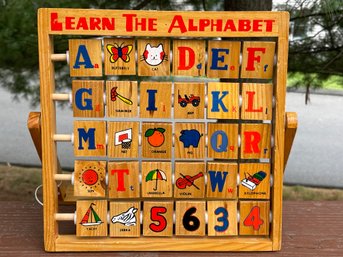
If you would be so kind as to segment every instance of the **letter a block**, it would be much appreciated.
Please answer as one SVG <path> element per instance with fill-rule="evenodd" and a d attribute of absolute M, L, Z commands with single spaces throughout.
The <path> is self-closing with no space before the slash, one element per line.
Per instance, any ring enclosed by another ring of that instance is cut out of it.
<path fill-rule="evenodd" d="M 242 99 L 241 118 L 245 120 L 272 120 L 272 106 L 273 88 L 272 84 L 261 84 L 247 83 L 243 83 L 242 90 Z"/>
<path fill-rule="evenodd" d="M 241 159 L 269 159 L 271 155 L 271 124 L 241 124 Z"/>
<path fill-rule="evenodd" d="M 145 201 L 143 207 L 143 236 L 166 237 L 171 237 L 173 234 L 173 207 L 174 203 L 172 201 L 168 201 L 164 202 L 158 201 L 155 202 Z"/>
<path fill-rule="evenodd" d="M 103 237 L 107 236 L 108 231 L 107 230 L 107 200 L 84 200 L 80 201 L 77 201 L 76 206 L 76 236 L 81 237 Z"/>
<path fill-rule="evenodd" d="M 271 79 L 273 76 L 273 71 L 275 48 L 275 42 L 251 42 L 247 41 L 243 43 L 243 57 L 241 71 L 241 78 Z"/>
<path fill-rule="evenodd" d="M 178 76 L 205 76 L 205 41 L 199 40 L 173 40 L 173 75 Z"/>
<path fill-rule="evenodd" d="M 269 201 L 240 201 L 239 207 L 240 209 L 239 235 L 269 235 L 269 221 L 270 205 Z"/>
<path fill-rule="evenodd" d="M 69 54 L 70 76 L 73 77 L 83 77 L 98 76 L 102 76 L 102 55 L 101 40 L 93 39 L 69 39 Z"/>
<path fill-rule="evenodd" d="M 140 237 L 140 202 L 110 202 L 110 237 Z"/>
<path fill-rule="evenodd" d="M 73 101 L 72 99 L 73 105 L 73 111 L 74 117 L 104 117 L 104 100 L 103 102 L 104 83 L 103 81 L 77 80 L 73 80 L 72 83 Z"/>
<path fill-rule="evenodd" d="M 139 173 L 139 162 L 134 162 L 127 161 L 125 162 L 108 162 L 108 194 L 109 198 L 137 198 L 140 196 Z"/>
<path fill-rule="evenodd" d="M 207 76 L 211 78 L 238 78 L 239 76 L 240 47 L 241 43 L 237 42 L 221 41 L 217 40 L 215 41 L 209 41 L 208 50 L 208 55 L 207 72 Z"/>
<path fill-rule="evenodd" d="M 106 172 L 106 161 L 86 161 L 76 160 L 74 163 L 74 196 L 79 197 L 105 197 L 106 193 L 106 184 L 105 180 Z"/>
<path fill-rule="evenodd" d="M 74 156 L 106 156 L 106 121 L 74 121 Z"/>
<path fill-rule="evenodd" d="M 239 83 L 228 83 L 212 82 L 208 82 L 208 98 L 207 117 L 210 119 L 239 119 Z"/>

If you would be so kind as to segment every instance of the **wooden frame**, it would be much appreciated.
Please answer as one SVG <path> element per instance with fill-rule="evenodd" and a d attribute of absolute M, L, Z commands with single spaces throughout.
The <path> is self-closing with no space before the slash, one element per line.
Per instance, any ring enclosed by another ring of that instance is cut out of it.
<path fill-rule="evenodd" d="M 148 11 L 98 10 L 64 9 L 39 9 L 38 16 L 38 29 L 39 49 L 42 126 L 42 151 L 44 210 L 44 242 L 46 251 L 275 251 L 281 249 L 282 219 L 282 187 L 283 183 L 285 136 L 285 97 L 286 91 L 288 40 L 288 27 L 289 15 L 285 12 L 206 12 L 205 17 L 216 19 L 230 18 L 234 23 L 238 23 L 240 19 L 257 20 L 272 20 L 273 28 L 258 29 L 254 31 L 183 31 L 176 28 L 171 30 L 167 27 L 173 22 L 173 17 L 181 16 L 185 19 L 193 19 L 197 23 L 203 16 L 204 12 L 170 12 Z M 271 163 L 274 176 L 274 185 L 271 190 L 271 207 L 272 213 L 271 232 L 270 236 L 256 238 L 252 236 L 247 237 L 213 238 L 209 237 L 185 238 L 181 240 L 177 237 L 163 238 L 142 237 L 138 238 L 84 238 L 80 239 L 73 235 L 59 235 L 58 226 L 55 215 L 58 211 L 58 197 L 56 183 L 54 177 L 59 171 L 55 137 L 56 131 L 56 113 L 53 95 L 55 91 L 54 60 L 57 56 L 54 51 L 53 42 L 54 35 L 123 36 L 138 37 L 147 35 L 146 31 L 132 29 L 125 24 L 125 19 L 135 15 L 148 19 L 154 17 L 158 22 L 154 28 L 153 37 L 205 37 L 209 38 L 218 37 L 254 37 L 259 38 L 266 37 L 275 39 L 276 45 L 277 64 L 273 79 L 275 102 L 275 109 L 272 121 L 273 126 L 274 144 Z M 73 30 L 65 27 L 66 17 L 72 17 L 76 20 L 80 17 L 88 18 L 93 17 L 116 18 L 115 30 Z M 57 24 L 57 31 L 51 28 Z"/>

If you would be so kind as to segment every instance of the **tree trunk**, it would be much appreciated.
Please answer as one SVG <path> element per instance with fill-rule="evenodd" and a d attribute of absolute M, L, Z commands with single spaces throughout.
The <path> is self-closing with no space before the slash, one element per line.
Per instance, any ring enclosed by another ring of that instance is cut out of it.
<path fill-rule="evenodd" d="M 224 10 L 227 11 L 271 11 L 272 7 L 272 0 L 225 0 L 224 3 Z"/>

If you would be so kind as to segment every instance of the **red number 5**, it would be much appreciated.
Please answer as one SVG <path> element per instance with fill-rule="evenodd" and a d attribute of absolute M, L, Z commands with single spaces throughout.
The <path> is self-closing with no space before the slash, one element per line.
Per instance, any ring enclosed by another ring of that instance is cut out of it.
<path fill-rule="evenodd" d="M 167 209 L 164 207 L 153 207 L 152 206 L 150 215 L 152 221 L 157 222 L 157 224 L 153 223 L 150 224 L 149 227 L 152 231 L 157 232 L 161 232 L 165 229 L 167 225 L 167 221 L 165 217 L 162 215 L 160 214 L 163 214 L 167 212 Z"/>

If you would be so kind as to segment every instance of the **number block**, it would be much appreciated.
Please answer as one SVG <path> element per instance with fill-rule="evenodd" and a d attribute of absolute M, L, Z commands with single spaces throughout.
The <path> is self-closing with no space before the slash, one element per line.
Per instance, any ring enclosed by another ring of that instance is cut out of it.
<path fill-rule="evenodd" d="M 172 92 L 172 84 L 169 82 L 140 82 L 140 118 L 160 118 L 162 119 L 171 118 Z"/>
<path fill-rule="evenodd" d="M 200 159 L 204 158 L 205 152 L 205 123 L 175 123 L 175 158 L 180 159 Z"/>
<path fill-rule="evenodd" d="M 108 38 L 104 38 L 104 59 L 105 75 L 136 75 L 136 70 L 135 49 L 135 41 L 132 39 Z"/>
<path fill-rule="evenodd" d="M 207 73 L 207 77 L 212 78 L 239 78 L 239 70 L 240 50 L 241 42 L 237 42 L 221 41 L 217 40 L 215 41 L 208 41 L 208 52 Z"/>
<path fill-rule="evenodd" d="M 114 158 L 138 158 L 139 138 L 139 122 L 107 122 L 108 126 L 108 139 L 109 137 L 108 146 L 108 156 Z"/>
<path fill-rule="evenodd" d="M 108 162 L 108 197 L 113 199 L 114 198 L 140 198 L 139 169 L 139 161 L 126 161 L 124 162 Z"/>
<path fill-rule="evenodd" d="M 273 76 L 274 57 L 275 51 L 275 42 L 259 42 L 245 41 L 243 44 L 243 57 L 241 71 L 241 78 L 271 79 Z"/>
<path fill-rule="evenodd" d="M 72 98 L 73 106 L 73 117 L 104 117 L 104 103 L 103 99 L 104 85 L 104 81 L 78 80 L 72 80 L 72 92 L 73 100 Z"/>
<path fill-rule="evenodd" d="M 142 123 L 142 157 L 145 158 L 167 159 L 171 158 L 172 148 L 172 123 Z"/>
<path fill-rule="evenodd" d="M 170 54 L 170 41 L 162 39 L 146 39 L 137 41 L 138 47 L 138 76 L 170 76 L 170 60 L 169 62 Z"/>
<path fill-rule="evenodd" d="M 173 205 L 174 205 L 172 201 L 163 201 L 165 202 L 157 201 L 155 202 L 145 201 L 143 207 L 143 236 L 153 236 L 171 237 L 173 234 Z"/>
<path fill-rule="evenodd" d="M 241 149 L 241 159 L 251 159 L 270 158 L 271 154 L 271 124 L 241 124 L 241 139 L 242 141 L 240 151 Z"/>
<path fill-rule="evenodd" d="M 272 106 L 273 88 L 273 84 L 263 84 L 247 83 L 243 83 L 242 88 L 242 99 L 241 118 L 247 120 L 272 120 Z"/>
<path fill-rule="evenodd" d="M 103 237 L 107 236 L 108 231 L 107 230 L 107 200 L 82 200 L 76 202 L 76 236 L 81 237 Z"/>
<path fill-rule="evenodd" d="M 205 224 L 206 201 L 176 201 L 176 205 L 175 209 L 176 215 L 175 234 L 178 236 L 205 236 L 205 230 L 206 222 Z"/>
<path fill-rule="evenodd" d="M 205 41 L 201 40 L 173 40 L 173 75 L 178 76 L 205 76 Z"/>
<path fill-rule="evenodd" d="M 228 124 L 212 123 L 208 123 L 208 157 L 218 159 L 238 159 L 238 124 Z"/>
<path fill-rule="evenodd" d="M 165 198 L 172 197 L 172 167 L 171 162 L 142 162 L 142 197 L 153 198 Z"/>
<path fill-rule="evenodd" d="M 237 163 L 224 163 L 208 162 L 207 165 L 207 197 L 210 198 L 229 199 L 233 199 L 237 198 L 237 179 L 238 167 Z"/>
<path fill-rule="evenodd" d="M 208 98 L 207 117 L 210 119 L 239 119 L 239 83 L 230 83 L 212 82 L 208 82 Z"/>
<path fill-rule="evenodd" d="M 269 219 L 270 205 L 269 201 L 240 201 L 240 214 L 239 235 L 269 235 Z"/>
<path fill-rule="evenodd" d="M 93 39 L 69 39 L 69 54 L 70 76 L 73 77 L 81 77 L 102 76 L 102 55 L 101 40 Z"/>
<path fill-rule="evenodd" d="M 239 169 L 240 177 L 241 181 L 239 187 L 239 199 L 269 199 L 270 195 L 270 164 L 264 163 L 239 163 Z"/>
<path fill-rule="evenodd" d="M 137 82 L 129 81 L 106 81 L 106 87 L 107 117 L 137 117 L 138 101 L 138 89 Z"/>
<path fill-rule="evenodd" d="M 175 94 L 174 101 L 174 118 L 179 119 L 204 119 L 205 97 L 205 83 L 189 83 L 185 82 L 185 83 L 176 82 L 174 85 L 174 90 Z"/>
<path fill-rule="evenodd" d="M 208 219 L 208 236 L 234 236 L 238 235 L 237 212 L 237 201 L 207 201 Z"/>
<path fill-rule="evenodd" d="M 106 193 L 106 184 L 105 180 L 106 172 L 106 161 L 86 161 L 76 160 L 74 163 L 74 196 L 79 197 L 105 197 Z"/>
<path fill-rule="evenodd" d="M 140 237 L 140 202 L 110 202 L 110 237 Z"/>
<path fill-rule="evenodd" d="M 106 121 L 74 121 L 74 156 L 106 156 Z"/>
<path fill-rule="evenodd" d="M 205 162 L 175 162 L 175 177 L 174 198 L 203 198 L 205 194 Z"/>

